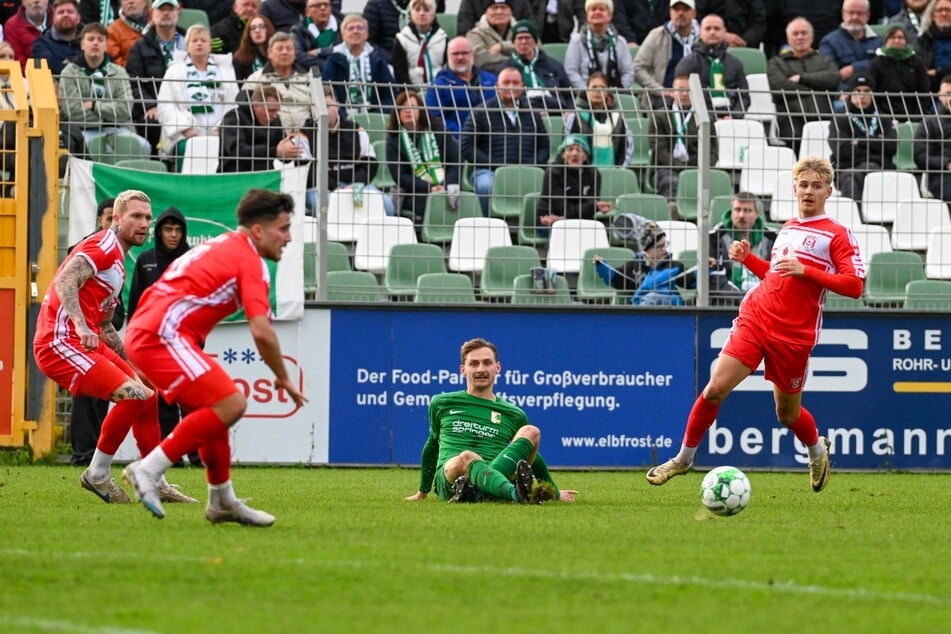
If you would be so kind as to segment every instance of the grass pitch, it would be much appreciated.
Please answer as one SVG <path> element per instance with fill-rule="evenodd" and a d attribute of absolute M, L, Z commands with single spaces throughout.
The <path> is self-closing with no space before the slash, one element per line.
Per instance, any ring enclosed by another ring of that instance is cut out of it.
<path fill-rule="evenodd" d="M 403 502 L 419 482 L 416 470 L 265 468 L 238 468 L 232 473 L 238 495 L 253 498 L 252 505 L 276 514 L 278 523 L 268 530 L 207 523 L 201 506 L 167 505 L 168 518 L 154 521 L 140 506 L 107 506 L 77 484 L 81 469 L 62 466 L 0 466 L 0 579 L 0 632 L 72 632 L 91 634 L 199 632 L 560 632 L 946 632 L 951 622 L 951 528 L 951 475 L 835 473 L 827 490 L 818 496 L 810 491 L 807 473 L 750 473 L 753 491 L 750 507 L 736 517 L 716 518 L 701 510 L 698 491 L 702 473 L 690 473 L 658 488 L 647 485 L 641 472 L 555 472 L 560 486 L 581 490 L 577 503 L 530 506 L 495 504 L 448 505 L 431 496 L 421 503 Z M 206 500 L 202 470 L 172 470 L 168 479 Z"/>

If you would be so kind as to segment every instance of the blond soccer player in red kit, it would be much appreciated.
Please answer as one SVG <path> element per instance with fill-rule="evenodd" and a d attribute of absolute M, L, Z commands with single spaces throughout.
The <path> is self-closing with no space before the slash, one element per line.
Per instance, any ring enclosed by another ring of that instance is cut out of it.
<path fill-rule="evenodd" d="M 269 295 L 270 277 L 266 260 L 278 261 L 291 238 L 290 231 L 294 203 L 290 195 L 252 188 L 243 196 L 237 207 L 238 229 L 197 245 L 172 263 L 160 279 L 146 290 L 127 328 L 125 343 L 130 357 L 168 401 L 177 403 L 189 412 L 162 444 L 142 459 L 127 466 L 123 474 L 146 509 L 159 519 L 166 516 L 156 489 L 163 473 L 184 455 L 198 450 L 205 467 L 210 494 L 204 515 L 211 523 L 232 522 L 253 526 L 270 526 L 276 520 L 272 514 L 249 507 L 235 496 L 230 477 L 229 428 L 242 419 L 247 401 L 224 369 L 201 346 L 217 323 L 243 307 L 259 355 L 275 375 L 274 387 L 285 391 L 299 408 L 306 401 L 285 366 L 278 337 L 272 325 Z"/>
<path fill-rule="evenodd" d="M 808 449 L 811 486 L 816 493 L 825 487 L 830 477 L 829 440 L 820 436 L 813 415 L 801 405 L 809 358 L 821 331 L 823 301 L 828 290 L 854 299 L 862 296 L 866 270 L 851 230 L 825 214 L 825 201 L 832 195 L 833 169 L 825 158 L 809 157 L 801 160 L 793 167 L 794 191 L 798 203 L 799 217 L 786 222 L 777 236 L 768 262 L 751 253 L 748 240 L 736 241 L 729 248 L 729 258 L 742 264 L 763 281 L 744 297 L 727 341 L 720 353 L 711 377 L 690 412 L 681 449 L 675 457 L 649 470 L 646 477 L 650 484 L 661 485 L 691 468 L 697 448 L 706 432 L 715 420 L 723 399 L 765 360 L 765 378 L 773 383 L 777 417 Z"/>

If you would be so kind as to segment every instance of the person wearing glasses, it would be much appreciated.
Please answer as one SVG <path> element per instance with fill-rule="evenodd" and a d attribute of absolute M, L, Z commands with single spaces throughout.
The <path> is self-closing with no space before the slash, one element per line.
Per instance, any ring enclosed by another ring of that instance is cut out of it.
<path fill-rule="evenodd" d="M 260 0 L 234 0 L 231 12 L 220 20 L 213 23 L 211 28 L 212 40 L 212 52 L 217 54 L 224 53 L 235 53 L 240 46 L 248 23 L 254 16 L 258 15 L 261 4 Z"/>
<path fill-rule="evenodd" d="M 426 106 L 432 116 L 441 119 L 446 130 L 458 138 L 465 123 L 471 112 L 485 102 L 494 99 L 495 93 L 496 75 L 474 65 L 474 53 L 472 44 L 463 35 L 451 39 L 447 47 L 448 62 L 446 68 L 438 72 L 425 96 Z"/>
<path fill-rule="evenodd" d="M 233 57 L 233 63 L 236 79 L 244 80 L 264 68 L 268 61 L 268 43 L 276 31 L 268 18 L 260 15 L 255 15 L 249 20 L 242 36 L 240 44 Z"/>
<path fill-rule="evenodd" d="M 306 69 L 310 69 L 316 66 L 322 70 L 334 47 L 342 42 L 340 23 L 343 17 L 334 11 L 330 0 L 307 0 L 304 19 L 292 28 L 291 33 L 295 40 L 297 55 L 297 63 Z"/>

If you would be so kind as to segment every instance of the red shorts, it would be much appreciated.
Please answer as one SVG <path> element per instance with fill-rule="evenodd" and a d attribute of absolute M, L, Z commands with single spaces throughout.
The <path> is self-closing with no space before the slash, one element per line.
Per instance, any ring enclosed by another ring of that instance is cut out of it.
<path fill-rule="evenodd" d="M 765 360 L 765 378 L 773 383 L 780 390 L 787 393 L 797 393 L 803 390 L 808 368 L 808 363 L 813 347 L 812 345 L 797 345 L 781 341 L 747 319 L 737 317 L 734 321 L 729 337 L 721 352 L 737 359 L 753 371 L 757 369 L 761 361 Z"/>
<path fill-rule="evenodd" d="M 130 378 L 138 379 L 132 368 L 109 347 L 102 342 L 93 350 L 86 350 L 78 338 L 70 337 L 52 342 L 34 342 L 34 357 L 38 367 L 43 374 L 74 395 L 86 395 L 105 400 L 110 400 L 114 392 Z"/>
<path fill-rule="evenodd" d="M 151 331 L 135 328 L 127 329 L 124 341 L 126 352 L 130 359 L 162 394 L 167 401 L 177 403 L 190 412 L 214 404 L 238 391 L 233 379 L 225 372 L 215 360 L 196 345 L 184 338 L 164 339 Z"/>

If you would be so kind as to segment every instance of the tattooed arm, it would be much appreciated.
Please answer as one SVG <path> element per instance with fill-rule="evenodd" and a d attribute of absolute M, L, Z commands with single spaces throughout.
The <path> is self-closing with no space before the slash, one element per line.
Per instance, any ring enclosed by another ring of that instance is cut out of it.
<path fill-rule="evenodd" d="M 77 257 L 72 258 L 65 268 L 57 275 L 53 282 L 57 294 L 63 308 L 73 323 L 84 347 L 91 350 L 98 346 L 99 337 L 93 332 L 87 323 L 82 311 L 79 300 L 79 290 L 85 282 L 92 278 L 95 272 L 91 264 L 83 257 Z"/>
<path fill-rule="evenodd" d="M 113 349 L 120 358 L 127 360 L 122 341 L 117 331 L 111 322 L 111 313 L 114 311 L 110 311 L 110 317 L 103 321 L 99 337 L 106 345 Z"/>

